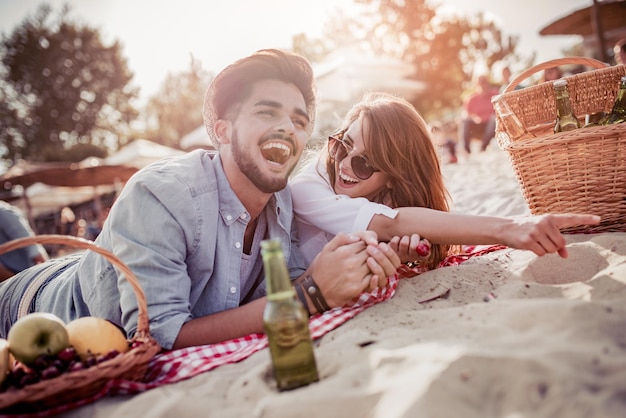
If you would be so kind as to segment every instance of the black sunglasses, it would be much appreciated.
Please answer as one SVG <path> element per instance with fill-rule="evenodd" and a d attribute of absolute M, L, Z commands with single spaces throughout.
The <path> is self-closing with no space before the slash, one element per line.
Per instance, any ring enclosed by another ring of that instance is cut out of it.
<path fill-rule="evenodd" d="M 329 136 L 328 148 L 330 157 L 335 161 L 340 162 L 350 154 L 349 147 L 343 140 L 343 133 L 338 134 Z M 369 164 L 366 158 L 361 155 L 355 155 L 351 157 L 350 163 L 353 173 L 361 180 L 367 180 L 376 172 L 380 171 Z"/>

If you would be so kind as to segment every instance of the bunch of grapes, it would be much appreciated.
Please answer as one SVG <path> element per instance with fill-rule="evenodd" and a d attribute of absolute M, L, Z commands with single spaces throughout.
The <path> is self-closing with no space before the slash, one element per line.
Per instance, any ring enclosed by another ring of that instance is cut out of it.
<path fill-rule="evenodd" d="M 57 355 L 40 355 L 31 365 L 27 366 L 17 361 L 10 371 L 8 376 L 0 386 L 0 392 L 3 392 L 11 388 L 20 389 L 26 386 L 46 380 L 52 379 L 66 372 L 73 372 L 89 368 L 118 356 L 120 352 L 115 350 L 103 355 L 94 355 L 83 359 L 77 354 L 75 349 L 71 346 L 59 352 Z"/>

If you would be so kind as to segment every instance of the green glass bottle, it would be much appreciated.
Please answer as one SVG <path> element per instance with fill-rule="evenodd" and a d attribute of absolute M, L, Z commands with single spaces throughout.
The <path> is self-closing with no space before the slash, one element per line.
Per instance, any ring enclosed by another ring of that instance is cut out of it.
<path fill-rule="evenodd" d="M 556 111 L 557 115 L 554 129 L 554 133 L 569 131 L 580 128 L 582 126 L 580 122 L 574 114 L 570 100 L 569 92 L 567 88 L 567 80 L 563 79 L 554 81 L 554 86 L 556 102 Z"/>
<path fill-rule="evenodd" d="M 505 132 L 511 140 L 521 139 L 534 136 L 527 131 L 520 120 L 507 103 L 503 94 L 498 94 L 491 99 L 493 105 L 497 116 L 498 129 L 499 133 Z"/>
<path fill-rule="evenodd" d="M 613 107 L 608 117 L 606 124 L 608 125 L 613 124 L 617 124 L 626 121 L 626 76 L 621 77 L 620 85 Z"/>
<path fill-rule="evenodd" d="M 265 331 L 268 338 L 274 376 L 279 391 L 294 389 L 319 380 L 312 341 L 309 328 L 309 317 L 301 302 L 297 298 L 289 276 L 280 241 L 276 240 L 264 240 L 261 244 L 261 249 L 264 265 L 267 293 L 267 300 L 263 317 Z"/>

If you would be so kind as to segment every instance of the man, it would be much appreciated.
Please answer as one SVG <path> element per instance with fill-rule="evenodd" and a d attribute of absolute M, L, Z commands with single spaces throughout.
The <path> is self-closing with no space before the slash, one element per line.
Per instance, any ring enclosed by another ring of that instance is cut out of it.
<path fill-rule="evenodd" d="M 491 140 L 495 135 L 495 112 L 490 99 L 499 92 L 492 86 L 487 76 L 482 75 L 478 77 L 476 90 L 463 105 L 462 119 L 459 128 L 459 137 L 463 142 L 466 153 L 471 154 L 471 149 L 470 145 L 471 139 L 480 133 L 482 139 L 481 150 L 485 151 Z"/>
<path fill-rule="evenodd" d="M 314 77 L 310 65 L 301 56 L 277 50 L 263 50 L 230 65 L 216 76 L 205 96 L 204 117 L 209 134 L 219 146 L 217 156 L 201 150 L 153 164 L 131 178 L 112 208 L 95 243 L 114 253 L 129 266 L 140 282 L 147 299 L 151 334 L 163 348 L 168 349 L 219 342 L 263 330 L 262 317 L 265 302 L 260 241 L 270 237 L 280 239 L 292 278 L 318 286 L 317 298 L 323 297 L 330 307 L 342 306 L 364 291 L 384 284 L 400 263 L 398 256 L 385 244 L 376 242 L 372 235 L 363 233 L 360 237 L 343 235 L 329 243 L 307 269 L 299 249 L 295 233 L 290 192 L 286 188 L 288 177 L 295 166 L 312 131 L 315 113 Z M 3 313 L 0 335 L 5 336 L 17 316 L 15 304 L 26 303 L 42 311 L 53 312 L 66 321 L 88 315 L 106 318 L 124 327 L 130 336 L 137 330 L 137 303 L 130 287 L 103 257 L 88 251 L 83 257 L 66 259 L 66 265 L 37 285 L 41 290 L 33 301 L 21 301 L 21 295 L 42 269 L 35 268 L 6 282 L 0 289 L 0 307 Z M 316 312 L 316 306 L 308 296 L 302 296 L 311 311 Z"/>
<path fill-rule="evenodd" d="M 43 262 L 48 259 L 48 255 L 45 249 L 40 245 L 33 245 L 21 248 L 0 255 L 0 283 L 17 273 L 32 266 Z M 35 235 L 28 221 L 19 209 L 4 201 L 0 201 L 0 244 L 17 239 Z"/>

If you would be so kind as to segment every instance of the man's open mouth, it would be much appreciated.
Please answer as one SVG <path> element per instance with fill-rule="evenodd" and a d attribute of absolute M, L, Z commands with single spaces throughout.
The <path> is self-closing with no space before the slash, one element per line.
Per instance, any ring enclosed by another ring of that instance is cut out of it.
<path fill-rule="evenodd" d="M 264 158 L 269 161 L 281 165 L 287 162 L 292 151 L 291 147 L 283 142 L 278 142 L 270 141 L 265 143 L 261 147 L 261 152 Z"/>

